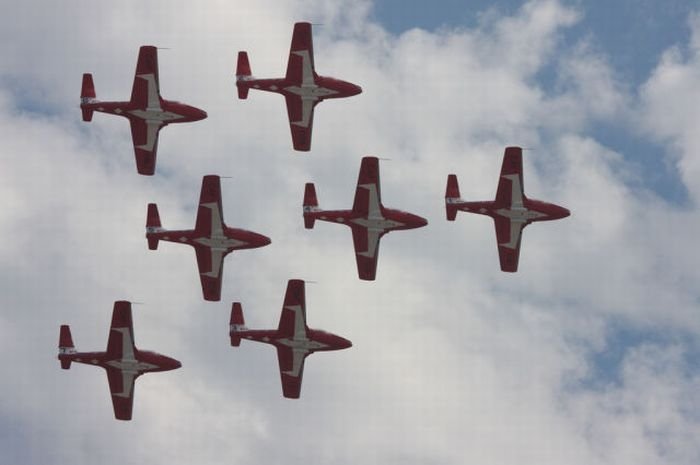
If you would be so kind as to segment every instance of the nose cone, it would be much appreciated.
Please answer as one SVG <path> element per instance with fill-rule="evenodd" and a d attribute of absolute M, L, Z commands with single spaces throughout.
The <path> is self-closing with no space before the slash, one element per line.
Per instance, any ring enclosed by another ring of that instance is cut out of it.
<path fill-rule="evenodd" d="M 180 361 L 177 360 L 169 357 L 164 357 L 166 360 L 164 366 L 165 370 L 172 370 L 180 368 L 182 366 Z"/>
<path fill-rule="evenodd" d="M 556 206 L 555 210 L 554 215 L 556 219 L 559 219 L 564 218 L 570 216 L 570 211 L 564 207 Z"/>
<path fill-rule="evenodd" d="M 346 349 L 352 347 L 352 342 L 342 337 L 336 335 L 337 339 L 336 344 L 339 350 Z"/>
<path fill-rule="evenodd" d="M 198 108 L 180 103 L 181 107 L 185 107 L 180 111 L 183 111 L 185 116 L 185 120 L 192 122 L 201 120 L 207 118 L 208 115 L 205 111 Z"/>
<path fill-rule="evenodd" d="M 362 89 L 360 86 L 350 83 L 348 83 L 349 91 L 349 95 L 352 96 L 362 93 Z"/>
<path fill-rule="evenodd" d="M 194 118 L 193 116 L 193 121 L 198 121 L 207 118 L 207 113 L 203 110 L 197 108 L 193 108 Z"/>
<path fill-rule="evenodd" d="M 268 237 L 264 235 L 260 234 L 255 234 L 254 241 L 257 247 L 263 247 L 268 245 L 271 243 L 271 239 Z"/>
<path fill-rule="evenodd" d="M 411 215 L 411 221 L 415 228 L 423 227 L 427 225 L 429 223 L 426 219 L 421 217 L 417 215 Z"/>

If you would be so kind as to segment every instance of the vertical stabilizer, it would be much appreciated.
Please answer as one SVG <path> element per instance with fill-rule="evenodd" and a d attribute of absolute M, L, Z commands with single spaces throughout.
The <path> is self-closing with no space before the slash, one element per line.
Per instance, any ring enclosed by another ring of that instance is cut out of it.
<path fill-rule="evenodd" d="M 236 347 L 240 345 L 241 339 L 237 332 L 248 330 L 245 326 L 244 318 L 241 304 L 239 302 L 235 302 L 232 304 L 232 308 L 230 320 L 230 333 L 231 345 Z"/>
<path fill-rule="evenodd" d="M 305 229 L 312 229 L 314 225 L 315 219 L 314 213 L 321 211 L 318 207 L 318 202 L 314 184 L 312 183 L 306 183 L 305 188 L 303 204 L 303 210 Z"/>

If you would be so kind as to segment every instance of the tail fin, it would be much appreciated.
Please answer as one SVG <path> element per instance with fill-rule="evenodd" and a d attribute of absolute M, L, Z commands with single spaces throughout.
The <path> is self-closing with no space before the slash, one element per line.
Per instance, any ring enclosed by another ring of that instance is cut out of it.
<path fill-rule="evenodd" d="M 457 208 L 453 205 L 462 201 L 460 195 L 457 177 L 455 174 L 448 175 L 446 190 L 445 195 L 446 215 L 448 221 L 454 221 L 457 213 Z"/>
<path fill-rule="evenodd" d="M 237 60 L 236 77 L 237 83 L 237 87 L 239 99 L 246 99 L 249 91 L 249 87 L 240 81 L 244 81 L 251 80 L 252 78 L 251 70 L 247 54 L 247 52 L 243 51 L 239 51 Z"/>
<path fill-rule="evenodd" d="M 149 234 L 159 232 L 163 230 L 159 216 L 157 205 L 153 203 L 149 203 L 148 205 L 146 227 L 146 234 L 148 241 L 148 245 L 150 250 L 157 250 L 158 246 L 159 239 L 156 237 L 149 237 Z"/>
<path fill-rule="evenodd" d="M 59 353 L 58 357 L 60 361 L 62 369 L 69 369 L 72 361 L 70 357 L 68 357 L 76 352 L 72 338 L 69 325 L 63 325 L 60 327 L 59 344 Z"/>
<path fill-rule="evenodd" d="M 239 302 L 235 302 L 232 304 L 232 308 L 230 320 L 230 334 L 231 346 L 235 347 L 239 346 L 241 341 L 241 337 L 237 333 L 240 331 L 244 331 L 248 329 L 245 325 L 243 313 L 241 304 Z"/>
<path fill-rule="evenodd" d="M 93 113 L 93 110 L 90 108 L 85 108 L 84 105 L 90 104 L 96 102 L 96 95 L 92 75 L 88 73 L 84 73 L 82 78 L 81 99 L 81 105 L 82 115 L 83 121 L 91 121 Z"/>
<path fill-rule="evenodd" d="M 314 225 L 315 219 L 315 215 L 312 214 L 321 210 L 318 206 L 318 202 L 314 184 L 312 183 L 306 183 L 305 188 L 303 204 L 303 210 L 305 229 L 312 229 Z"/>

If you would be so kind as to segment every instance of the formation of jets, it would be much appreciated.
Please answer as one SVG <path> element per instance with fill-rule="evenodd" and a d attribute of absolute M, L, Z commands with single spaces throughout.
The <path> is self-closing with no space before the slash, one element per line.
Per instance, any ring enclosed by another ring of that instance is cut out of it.
<path fill-rule="evenodd" d="M 286 75 L 279 79 L 258 79 L 252 77 L 247 52 L 237 54 L 236 85 L 239 98 L 246 99 L 250 89 L 280 93 L 285 97 L 294 150 L 310 151 L 314 108 L 323 99 L 347 97 L 362 93 L 359 86 L 333 78 L 320 76 L 315 72 L 311 23 L 295 23 Z M 156 47 L 141 46 L 139 53 L 131 99 L 127 102 L 103 102 L 96 100 L 92 74 L 83 74 L 80 109 L 84 121 L 91 121 L 93 112 L 97 111 L 126 117 L 130 121 L 138 173 L 144 175 L 154 175 L 159 130 L 170 123 L 198 121 L 207 117 L 205 111 L 184 104 L 165 100 L 160 96 Z M 203 177 L 194 230 L 167 230 L 162 227 L 157 206 L 153 202 L 147 206 L 146 235 L 149 250 L 157 250 L 160 240 L 190 245 L 195 249 L 203 297 L 207 301 L 220 301 L 221 295 L 224 257 L 235 250 L 258 248 L 271 244 L 268 237 L 254 232 L 229 227 L 224 223 L 220 176 L 208 175 Z M 359 280 L 376 280 L 379 246 L 382 236 L 392 231 L 419 228 L 427 225 L 427 220 L 414 214 L 384 207 L 381 198 L 378 157 L 363 157 L 361 163 L 352 210 L 323 210 L 319 206 L 314 183 L 305 184 L 303 203 L 303 220 L 305 229 L 312 229 L 317 220 L 347 225 L 351 228 Z M 501 271 L 517 272 L 523 227 L 533 222 L 559 219 L 570 215 L 569 210 L 556 205 L 528 198 L 524 195 L 522 148 L 506 147 L 495 200 L 472 202 L 461 200 L 456 174 L 449 174 L 445 195 L 446 217 L 453 222 L 458 211 L 488 215 L 494 219 Z M 236 348 L 243 339 L 270 344 L 276 347 L 284 398 L 300 398 L 305 358 L 314 352 L 346 349 L 353 345 L 348 339 L 306 326 L 305 281 L 291 278 L 288 283 L 278 327 L 273 330 L 250 330 L 245 325 L 242 307 L 238 301 L 232 304 L 229 330 L 230 344 Z M 69 369 L 72 362 L 98 366 L 106 370 L 116 419 L 131 420 L 134 386 L 137 377 L 148 372 L 173 370 L 180 367 L 180 361 L 152 352 L 138 350 L 135 346 L 130 301 L 116 301 L 114 307 L 106 352 L 76 352 L 68 325 L 60 327 L 58 358 L 62 368 Z"/>

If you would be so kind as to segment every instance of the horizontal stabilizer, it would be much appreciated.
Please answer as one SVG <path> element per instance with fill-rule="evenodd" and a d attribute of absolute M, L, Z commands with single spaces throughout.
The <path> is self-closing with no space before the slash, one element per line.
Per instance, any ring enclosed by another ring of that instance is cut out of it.
<path fill-rule="evenodd" d="M 448 177 L 445 196 L 446 210 L 447 221 L 454 221 L 457 213 L 457 209 L 453 204 L 461 201 L 457 177 L 455 174 L 449 174 Z"/>
<path fill-rule="evenodd" d="M 92 75 L 88 73 L 84 73 L 82 78 L 81 99 L 81 105 L 82 117 L 83 121 L 88 122 L 92 120 L 93 110 L 92 108 L 84 107 L 84 105 L 88 105 L 92 103 L 96 102 L 96 95 Z"/>
<path fill-rule="evenodd" d="M 241 337 L 237 333 L 240 331 L 246 330 L 242 308 L 241 304 L 239 302 L 235 302 L 232 304 L 232 308 L 230 320 L 230 332 L 231 346 L 239 346 L 241 341 Z"/>
<path fill-rule="evenodd" d="M 149 237 L 149 234 L 158 232 L 162 230 L 158 209 L 156 204 L 150 203 L 148 205 L 146 226 L 148 243 L 150 250 L 156 250 L 158 246 L 159 239 L 156 237 Z"/>
<path fill-rule="evenodd" d="M 82 79 L 81 100 L 86 99 L 95 99 L 96 95 L 94 85 L 92 74 L 88 73 L 84 73 Z M 88 102 L 81 102 L 84 103 L 90 103 Z"/>
<path fill-rule="evenodd" d="M 92 109 L 88 109 L 84 108 L 80 110 L 82 111 L 82 117 L 83 121 L 88 122 L 92 121 L 93 111 Z"/>
<path fill-rule="evenodd" d="M 305 188 L 304 199 L 303 203 L 304 207 L 318 207 L 318 202 L 314 183 L 306 183 Z"/>
<path fill-rule="evenodd" d="M 60 329 L 59 342 L 59 355 L 58 357 L 61 363 L 61 367 L 64 369 L 69 369 L 72 361 L 68 356 L 76 352 L 74 346 L 70 329 L 69 325 L 61 325 Z"/>
<path fill-rule="evenodd" d="M 59 349 L 74 349 L 74 345 L 69 325 L 61 325 L 60 329 L 59 344 Z"/>
<path fill-rule="evenodd" d="M 146 228 L 161 228 L 161 223 L 158 210 L 157 205 L 153 203 L 149 203 L 148 206 Z"/>
<path fill-rule="evenodd" d="M 319 211 L 317 197 L 314 184 L 312 183 L 306 183 L 305 188 L 303 204 L 304 222 L 306 229 L 312 229 L 315 221 L 315 217 L 312 213 Z"/>
<path fill-rule="evenodd" d="M 237 79 L 243 79 L 251 77 L 252 75 L 247 52 L 241 50 L 238 54 L 237 62 L 236 75 Z"/>
<path fill-rule="evenodd" d="M 456 174 L 449 174 L 448 177 L 445 198 L 458 199 L 460 198 L 460 194 L 458 182 Z"/>
<path fill-rule="evenodd" d="M 247 54 L 245 51 L 241 51 L 238 53 L 236 73 L 238 95 L 239 99 L 246 99 L 248 94 L 249 88 L 248 86 L 241 82 L 242 81 L 250 80 L 252 76 L 251 70 Z"/>

